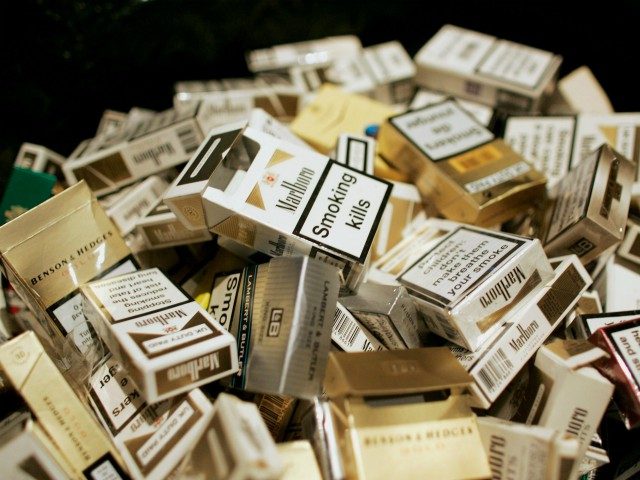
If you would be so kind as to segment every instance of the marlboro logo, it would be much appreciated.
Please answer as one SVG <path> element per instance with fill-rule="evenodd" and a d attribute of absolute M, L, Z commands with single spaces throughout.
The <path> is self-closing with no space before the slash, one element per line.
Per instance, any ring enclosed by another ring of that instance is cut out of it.
<path fill-rule="evenodd" d="M 584 425 L 586 419 L 588 414 L 588 411 L 582 408 L 578 407 L 573 411 L 571 419 L 566 429 L 566 433 L 574 435 L 579 437 Z"/>
<path fill-rule="evenodd" d="M 227 346 L 217 351 L 206 354 L 160 371 L 156 373 L 156 379 L 158 387 L 158 393 L 161 395 L 191 385 L 196 382 L 200 382 L 206 379 L 212 381 L 226 374 L 230 374 L 232 365 L 230 347 Z"/>
<path fill-rule="evenodd" d="M 493 287 L 482 297 L 480 298 L 480 302 L 483 307 L 486 308 L 496 300 L 502 298 L 505 302 L 510 300 L 512 297 L 512 293 L 510 290 L 513 286 L 522 284 L 526 277 L 522 269 L 518 266 L 508 273 Z"/>
<path fill-rule="evenodd" d="M 174 381 L 182 379 L 184 377 L 188 377 L 191 382 L 195 382 L 200 380 L 201 371 L 202 372 L 208 373 L 220 368 L 219 352 L 215 352 L 210 354 L 176 366 L 169 369 L 168 368 L 167 377 L 169 381 Z"/>
<path fill-rule="evenodd" d="M 505 460 L 506 438 L 496 435 L 491 435 L 490 439 L 489 456 L 489 462 L 492 474 L 492 478 L 496 480 L 501 480 L 503 477 L 502 473 L 505 467 Z"/>
<path fill-rule="evenodd" d="M 510 341 L 509 345 L 517 352 L 524 346 L 528 340 L 535 332 L 538 329 L 539 325 L 534 319 L 526 329 L 519 325 L 518 325 L 517 329 L 520 334 L 518 337 Z"/>
<path fill-rule="evenodd" d="M 141 320 L 135 322 L 136 327 L 140 328 L 152 325 L 156 323 L 167 326 L 171 320 L 175 320 L 188 316 L 182 309 L 176 310 L 164 313 Z"/>
<path fill-rule="evenodd" d="M 316 172 L 309 168 L 303 167 L 298 173 L 295 179 L 290 179 L 284 180 L 279 184 L 283 192 L 280 198 L 277 200 L 276 207 L 296 213 L 295 212 L 302 202 L 308 188 L 313 180 Z"/>

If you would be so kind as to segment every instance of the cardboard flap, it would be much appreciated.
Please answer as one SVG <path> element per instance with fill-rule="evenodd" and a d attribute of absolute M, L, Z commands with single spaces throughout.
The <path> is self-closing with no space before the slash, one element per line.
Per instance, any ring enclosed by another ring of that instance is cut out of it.
<path fill-rule="evenodd" d="M 324 384 L 326 394 L 330 397 L 353 396 L 386 396 L 430 392 L 453 388 L 465 388 L 472 382 L 472 378 L 446 347 L 354 353 L 338 352 L 331 352 L 329 358 Z"/>
<path fill-rule="evenodd" d="M 607 353 L 586 340 L 566 340 L 556 339 L 540 349 L 538 357 L 542 355 L 548 357 L 551 362 L 564 368 L 574 370 L 586 366 L 599 359 L 607 356 Z M 536 362 L 539 363 L 537 357 Z"/>
<path fill-rule="evenodd" d="M 34 234 L 73 212 L 95 200 L 86 183 L 81 181 L 41 204 L 26 212 L 15 219 L 0 227 L 0 254 L 4 254 L 25 240 L 25 231 Z"/>

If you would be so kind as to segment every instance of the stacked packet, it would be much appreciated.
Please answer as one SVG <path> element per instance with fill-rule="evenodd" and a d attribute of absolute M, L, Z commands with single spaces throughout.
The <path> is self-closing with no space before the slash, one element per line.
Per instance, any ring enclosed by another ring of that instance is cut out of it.
<path fill-rule="evenodd" d="M 67 158 L 33 143 L 21 147 L 2 205 L 6 223 L 0 227 L 1 292 L 0 299 L 0 468 L 3 478 L 24 478 L 40 471 L 49 478 L 108 479 L 373 479 L 377 478 L 518 479 L 632 478 L 639 460 L 632 430 L 640 423 L 640 249 L 638 150 L 639 113 L 616 113 L 587 66 L 559 79 L 560 55 L 446 24 L 412 58 L 397 41 L 363 48 L 357 36 L 332 37 L 248 52 L 247 64 L 254 77 L 177 83 L 172 109 L 159 113 L 135 107 L 128 112 L 105 111 L 94 137 L 83 141 Z M 25 198 L 20 184 L 41 185 L 38 196 Z"/>

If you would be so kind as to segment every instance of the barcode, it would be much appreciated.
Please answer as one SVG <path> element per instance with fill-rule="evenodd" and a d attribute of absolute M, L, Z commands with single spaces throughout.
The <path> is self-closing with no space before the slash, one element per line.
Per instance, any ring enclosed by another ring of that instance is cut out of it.
<path fill-rule="evenodd" d="M 496 352 L 483 368 L 480 370 L 479 375 L 484 384 L 491 393 L 495 390 L 500 382 L 506 379 L 513 369 L 513 364 L 502 349 L 498 349 Z"/>
<path fill-rule="evenodd" d="M 199 143 L 197 136 L 194 130 L 190 126 L 186 126 L 176 131 L 179 138 L 181 144 L 183 148 L 186 153 L 191 153 L 198 149 Z"/>
<path fill-rule="evenodd" d="M 349 346 L 352 347 L 358 335 L 359 327 L 355 321 L 349 314 L 338 309 L 336 309 L 332 334 L 332 336 L 339 336 L 341 340 Z"/>
<path fill-rule="evenodd" d="M 385 346 L 379 342 L 370 333 L 368 336 L 365 329 L 343 305 L 338 304 L 336 309 L 331 337 L 333 341 L 344 351 L 351 352 L 385 350 Z"/>
<path fill-rule="evenodd" d="M 284 426 L 285 411 L 290 406 L 293 401 L 291 398 L 277 395 L 263 395 L 258 406 L 259 411 L 273 438 L 277 440 L 281 433 L 280 431 Z"/>
<path fill-rule="evenodd" d="M 160 163 L 159 159 L 162 154 L 170 155 L 176 152 L 173 147 L 170 143 L 164 143 L 164 144 L 151 148 L 139 154 L 134 155 L 133 159 L 136 164 L 139 164 L 149 160 L 152 160 L 159 167 Z"/>

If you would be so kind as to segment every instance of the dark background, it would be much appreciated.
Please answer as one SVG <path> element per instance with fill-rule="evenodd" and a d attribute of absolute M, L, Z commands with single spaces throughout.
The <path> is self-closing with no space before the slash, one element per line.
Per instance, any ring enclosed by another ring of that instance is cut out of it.
<path fill-rule="evenodd" d="M 351 33 L 358 35 L 365 46 L 398 38 L 412 56 L 445 23 L 451 23 L 562 54 L 565 58 L 561 73 L 566 73 L 583 64 L 589 65 L 608 93 L 617 111 L 640 111 L 640 95 L 634 73 L 638 57 L 638 27 L 640 23 L 640 1 L 605 1 L 591 7 L 585 2 L 541 1 L 457 1 L 419 2 L 370 0 L 356 1 L 277 0 L 245 2 L 238 0 L 224 0 L 203 2 L 154 0 L 76 1 L 20 0 L 0 13 L 0 106 L 3 120 L 0 130 L 0 193 L 20 143 L 26 141 L 42 144 L 66 156 L 80 141 L 93 135 L 103 109 L 127 110 L 133 106 L 161 109 L 170 107 L 174 81 L 248 75 L 243 53 L 251 49 L 331 35 Z"/>

